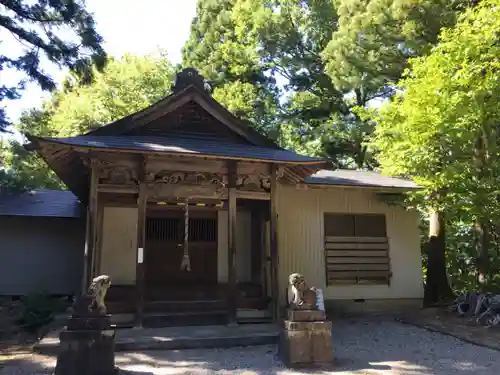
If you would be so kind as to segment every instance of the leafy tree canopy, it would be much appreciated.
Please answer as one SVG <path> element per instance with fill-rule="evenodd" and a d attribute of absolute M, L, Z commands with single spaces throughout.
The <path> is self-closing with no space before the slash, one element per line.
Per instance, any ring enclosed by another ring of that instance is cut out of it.
<path fill-rule="evenodd" d="M 259 113 L 245 116 L 266 132 L 272 128 L 282 145 L 311 154 L 328 156 L 340 167 L 372 168 L 377 164 L 364 143 L 373 131 L 373 123 L 360 118 L 355 108 L 367 106 L 374 98 L 386 98 L 394 92 L 388 84 L 400 78 L 408 57 L 426 52 L 436 38 L 441 26 L 454 24 L 456 12 L 462 9 L 465 0 L 448 1 L 406 0 L 288 0 L 227 0 L 223 1 L 199 0 L 197 14 L 193 22 L 190 40 L 185 44 L 183 65 L 196 67 L 226 92 L 232 92 L 227 96 L 218 96 L 222 103 L 237 113 Z M 254 95 L 250 98 L 248 84 L 253 86 Z M 245 105 L 240 101 L 231 99 L 245 97 Z M 227 91 L 225 85 L 232 85 Z"/>
<path fill-rule="evenodd" d="M 449 253 L 453 262 L 450 271 L 460 279 L 469 281 L 468 288 L 475 285 L 471 280 L 478 282 L 480 289 L 499 284 L 498 271 L 500 267 L 497 254 L 493 250 L 500 245 L 500 228 L 498 224 L 500 217 L 500 166 L 498 159 L 500 143 L 498 121 L 500 114 L 500 87 L 498 80 L 500 69 L 500 21 L 498 0 L 484 0 L 460 16 L 456 27 L 443 30 L 438 43 L 427 56 L 410 60 L 410 69 L 398 86 L 400 93 L 374 117 L 377 123 L 373 142 L 378 151 L 378 157 L 382 170 L 389 174 L 413 177 L 423 188 L 423 207 L 446 213 L 448 223 L 452 229 L 450 246 L 454 251 Z M 456 264 L 463 264 L 458 270 Z"/>
<path fill-rule="evenodd" d="M 496 184 L 495 179 L 486 178 L 500 172 L 495 161 L 499 143 L 497 119 L 500 113 L 500 87 L 498 83 L 500 47 L 498 40 L 500 33 L 500 20 L 497 0 L 488 0 L 464 13 L 456 27 L 442 30 L 439 43 L 427 57 L 421 57 L 410 60 L 410 68 L 398 86 L 400 92 L 390 103 L 382 108 L 375 118 L 377 124 L 374 141 L 381 167 L 386 173 L 413 177 L 421 185 L 427 188 L 427 194 L 441 190 L 456 201 L 466 191 L 475 194 L 478 190 L 469 185 L 487 182 Z M 477 162 L 487 163 L 490 172 L 480 177 L 481 169 Z M 497 189 L 493 188 L 490 193 L 496 194 Z M 467 200 L 462 200 L 462 204 L 467 204 Z"/>

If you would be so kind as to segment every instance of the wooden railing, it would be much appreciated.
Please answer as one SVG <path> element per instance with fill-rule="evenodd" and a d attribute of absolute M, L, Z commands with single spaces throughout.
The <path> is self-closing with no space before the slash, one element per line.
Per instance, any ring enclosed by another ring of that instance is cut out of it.
<path fill-rule="evenodd" d="M 352 284 L 366 283 L 377 284 L 389 284 L 392 275 L 390 264 L 388 237 L 339 237 L 325 236 L 325 262 L 327 285 L 343 283 Z"/>

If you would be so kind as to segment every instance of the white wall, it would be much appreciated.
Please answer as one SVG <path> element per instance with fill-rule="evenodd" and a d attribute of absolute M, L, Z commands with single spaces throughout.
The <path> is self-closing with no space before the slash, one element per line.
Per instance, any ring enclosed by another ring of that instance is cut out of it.
<path fill-rule="evenodd" d="M 237 230 L 236 257 L 237 281 L 242 282 L 247 281 L 251 281 L 251 215 L 249 211 L 238 210 L 236 221 Z M 228 276 L 228 211 L 218 211 L 218 282 L 227 282 Z"/>
<path fill-rule="evenodd" d="M 280 292 L 284 291 L 288 282 L 287 278 L 290 273 L 297 272 L 304 274 L 310 285 L 324 289 L 324 299 L 350 299 L 423 298 L 423 286 L 417 212 L 389 206 L 378 200 L 372 191 L 353 188 L 339 188 L 298 190 L 293 187 L 280 186 L 278 193 L 278 245 Z M 325 212 L 352 213 L 382 213 L 386 215 L 387 231 L 389 240 L 391 267 L 393 274 L 390 285 L 339 285 L 326 287 L 324 256 L 324 225 L 323 220 Z"/>
<path fill-rule="evenodd" d="M 102 234 L 102 240 L 101 244 L 102 248 L 100 268 L 100 274 L 105 274 L 110 276 L 113 284 L 118 285 L 131 285 L 135 284 L 136 276 L 136 264 L 137 230 L 138 212 L 136 207 L 103 207 Z"/>

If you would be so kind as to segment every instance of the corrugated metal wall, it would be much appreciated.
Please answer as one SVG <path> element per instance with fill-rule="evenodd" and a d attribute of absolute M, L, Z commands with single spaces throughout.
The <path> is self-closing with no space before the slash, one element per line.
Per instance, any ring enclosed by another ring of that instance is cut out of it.
<path fill-rule="evenodd" d="M 417 213 L 399 208 L 389 206 L 378 200 L 373 192 L 367 189 L 347 188 L 335 188 L 298 190 L 292 187 L 280 186 L 278 194 L 278 232 L 280 292 L 284 293 L 289 273 L 298 272 L 304 274 L 310 286 L 315 286 L 324 290 L 325 299 L 347 299 L 422 298 L 423 288 Z M 389 241 L 391 264 L 393 274 L 390 285 L 339 285 L 326 287 L 324 256 L 324 232 L 323 217 L 325 212 L 352 213 L 384 213 L 386 216 Z M 279 299 L 284 301 L 284 294 Z"/>
<path fill-rule="evenodd" d="M 85 220 L 64 218 L 26 217 L 0 217 L 0 295 L 22 295 L 37 292 L 46 292 L 54 294 L 71 294 L 79 291 L 83 265 L 83 257 L 85 238 Z"/>

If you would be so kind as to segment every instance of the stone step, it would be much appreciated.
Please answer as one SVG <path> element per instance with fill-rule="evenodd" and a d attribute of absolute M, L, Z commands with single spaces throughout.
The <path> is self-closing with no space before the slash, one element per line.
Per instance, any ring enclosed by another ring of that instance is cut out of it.
<path fill-rule="evenodd" d="M 145 312 L 205 312 L 219 310 L 223 310 L 227 309 L 227 305 L 226 301 L 222 300 L 181 301 L 172 301 L 163 300 L 159 301 L 149 301 L 145 302 L 144 309 Z"/>
<path fill-rule="evenodd" d="M 228 323 L 227 310 L 212 310 L 214 311 L 200 312 L 178 312 L 156 313 L 148 313 L 143 316 L 143 326 L 149 328 L 171 327 L 186 326 L 196 326 L 219 325 L 224 325 Z"/>
<path fill-rule="evenodd" d="M 140 328 L 116 329 L 115 351 L 164 350 L 173 350 L 207 348 L 222 348 L 243 346 L 276 344 L 278 342 L 279 330 L 278 326 L 273 324 L 243 324 L 233 327 L 217 325 L 213 326 L 197 326 L 154 328 Z M 46 337 L 34 345 L 34 350 L 38 353 L 50 355 L 57 354 L 59 349 L 59 331 L 53 331 Z"/>

